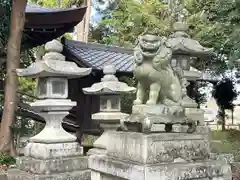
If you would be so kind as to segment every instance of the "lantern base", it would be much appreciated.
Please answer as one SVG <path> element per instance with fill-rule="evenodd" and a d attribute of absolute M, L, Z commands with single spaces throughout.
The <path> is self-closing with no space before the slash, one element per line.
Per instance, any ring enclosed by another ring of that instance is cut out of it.
<path fill-rule="evenodd" d="M 29 157 L 19 157 L 17 160 L 17 165 L 20 170 L 23 171 L 35 174 L 42 175 L 54 174 L 58 173 L 69 172 L 84 170 L 88 169 L 88 157 L 86 156 L 76 156 L 72 157 L 60 158 L 42 160 Z"/>
<path fill-rule="evenodd" d="M 108 136 L 109 136 L 108 132 L 104 132 L 94 143 L 94 147 L 101 149 L 106 149 L 108 140 Z"/>
<path fill-rule="evenodd" d="M 24 152 L 24 156 L 31 157 L 38 159 L 52 159 L 66 157 L 79 156 L 83 155 L 83 147 L 80 146 L 77 142 L 65 143 L 57 143 L 51 144 L 39 143 L 35 143 L 31 142 L 25 147 Z"/>
<path fill-rule="evenodd" d="M 8 175 L 7 176 L 8 180 L 65 180 L 69 179 L 84 180 L 89 180 L 91 179 L 90 174 L 90 170 L 78 171 L 71 172 L 65 173 L 67 172 L 62 173 L 45 175 L 38 175 L 32 174 L 28 172 L 22 171 L 17 169 L 13 169 L 8 171 Z"/>

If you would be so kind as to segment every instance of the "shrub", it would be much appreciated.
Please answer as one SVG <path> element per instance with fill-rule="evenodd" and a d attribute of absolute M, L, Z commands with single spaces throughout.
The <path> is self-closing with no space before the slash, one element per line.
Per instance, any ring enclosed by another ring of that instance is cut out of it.
<path fill-rule="evenodd" d="M 16 163 L 16 159 L 13 157 L 3 153 L 0 153 L 0 165 L 6 165 L 7 166 L 12 165 Z"/>

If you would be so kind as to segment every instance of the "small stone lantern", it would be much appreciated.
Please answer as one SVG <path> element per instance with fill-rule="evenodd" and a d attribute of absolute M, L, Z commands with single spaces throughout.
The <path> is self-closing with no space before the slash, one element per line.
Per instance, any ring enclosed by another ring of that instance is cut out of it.
<path fill-rule="evenodd" d="M 79 164 L 86 160 L 83 159 L 83 149 L 76 141 L 76 137 L 73 135 L 66 132 L 62 127 L 62 121 L 65 116 L 68 115 L 68 111 L 74 106 L 76 106 L 76 102 L 71 101 L 68 97 L 68 78 L 76 78 L 85 76 L 91 73 L 91 68 L 80 68 L 73 62 L 69 62 L 65 61 L 65 57 L 61 53 L 63 49 L 63 45 L 58 40 L 54 40 L 45 44 L 45 49 L 47 52 L 43 57 L 43 59 L 35 62 L 26 69 L 17 69 L 18 76 L 24 76 L 38 79 L 37 92 L 39 98 L 40 99 L 30 105 L 36 109 L 45 120 L 46 124 L 43 130 L 35 136 L 30 138 L 29 144 L 25 147 L 24 157 L 17 164 L 23 172 L 28 180 L 28 176 L 34 177 L 28 173 L 34 174 L 37 179 L 51 179 L 50 174 L 54 174 L 51 177 L 55 177 L 55 176 L 65 172 L 77 172 L 73 175 L 71 174 L 67 177 L 63 176 L 63 179 L 69 178 L 78 179 L 83 175 L 82 168 Z M 68 165 L 62 165 L 63 162 Z M 71 164 L 75 164 L 74 168 Z M 35 168 L 40 167 L 42 168 Z"/>
<path fill-rule="evenodd" d="M 186 23 L 180 21 L 173 24 L 173 33 L 167 41 L 166 44 L 169 48 L 170 46 L 173 51 L 173 56 L 171 64 L 173 68 L 180 72 L 181 72 L 181 83 L 184 94 L 183 93 L 183 98 L 182 105 L 185 109 L 185 113 L 188 118 L 191 119 L 199 121 L 200 118 L 203 124 L 204 119 L 202 110 L 198 109 L 197 107 L 197 103 L 189 97 L 188 96 L 186 92 L 186 89 L 189 84 L 187 80 L 195 81 L 196 80 L 202 76 L 202 74 L 197 71 L 193 71 L 191 68 L 190 64 L 193 63 L 196 58 L 201 58 L 213 55 L 213 49 L 211 48 L 206 48 L 201 45 L 198 41 L 191 39 L 189 35 L 185 32 L 189 29 Z"/>
<path fill-rule="evenodd" d="M 182 22 L 175 22 L 173 26 L 173 30 L 174 32 L 166 42 L 167 46 L 172 48 L 173 52 L 173 56 L 172 61 L 171 63 L 173 67 L 180 67 L 183 71 L 184 69 L 184 77 L 188 79 L 195 80 L 201 76 L 194 74 L 189 73 L 188 71 L 191 71 L 191 67 L 190 64 L 194 63 L 194 62 L 198 56 L 200 58 L 213 55 L 213 49 L 211 48 L 206 48 L 202 46 L 199 42 L 195 40 L 190 38 L 190 36 L 185 32 L 188 30 L 188 26 L 186 23 Z M 189 75 L 189 77 L 187 76 L 185 75 Z"/>
<path fill-rule="evenodd" d="M 121 103 L 120 94 L 127 93 L 131 93 L 135 92 L 136 88 L 132 87 L 129 87 L 126 83 L 120 82 L 119 82 L 117 77 L 115 76 L 116 70 L 114 66 L 110 65 L 109 65 L 103 68 L 104 77 L 101 80 L 101 82 L 93 84 L 92 86 L 87 88 L 83 88 L 83 91 L 85 94 L 98 95 L 100 96 L 100 112 L 98 113 L 92 114 L 92 119 L 97 121 L 100 122 L 100 126 L 104 129 L 105 132 L 95 141 L 94 146 L 95 147 L 99 150 L 93 149 L 89 151 L 96 153 L 100 151 L 99 149 L 103 149 L 103 152 L 106 148 L 106 144 L 108 135 L 107 131 L 113 131 L 117 129 L 120 125 L 120 119 L 124 118 L 125 117 L 129 115 L 121 112 Z"/>

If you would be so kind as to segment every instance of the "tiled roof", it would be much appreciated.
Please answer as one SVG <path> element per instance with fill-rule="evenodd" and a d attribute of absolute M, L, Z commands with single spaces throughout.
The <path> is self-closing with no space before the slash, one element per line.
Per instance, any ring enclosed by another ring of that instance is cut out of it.
<path fill-rule="evenodd" d="M 111 64 L 113 64 L 116 68 L 118 72 L 132 72 L 133 64 L 133 50 L 131 49 L 117 47 L 104 45 L 100 44 L 93 44 L 70 40 L 64 39 L 63 41 L 64 45 L 65 53 L 69 53 L 76 58 L 71 60 L 75 61 L 78 64 L 98 70 L 102 70 L 104 66 Z"/>

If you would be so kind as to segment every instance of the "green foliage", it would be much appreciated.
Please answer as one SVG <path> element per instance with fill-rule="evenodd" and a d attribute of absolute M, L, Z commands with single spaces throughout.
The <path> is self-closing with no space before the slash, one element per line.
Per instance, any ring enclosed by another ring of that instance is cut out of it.
<path fill-rule="evenodd" d="M 230 79 L 226 78 L 219 82 L 215 85 L 213 93 L 213 97 L 214 97 L 219 107 L 224 110 L 227 109 L 233 109 L 234 105 L 233 104 L 233 100 L 237 97 L 237 93 L 235 89 L 233 81 Z"/>
<path fill-rule="evenodd" d="M 11 6 L 11 1 L 5 0 L 4 1 L 0 1 L 0 11 L 2 11 L 5 13 L 2 15 L 0 15 L 0 57 L 1 55 L 5 50 L 5 48 L 7 41 L 9 32 L 10 22 Z"/>
<path fill-rule="evenodd" d="M 104 17 L 99 24 L 100 27 L 105 27 L 105 31 L 108 33 L 103 37 L 103 42 L 107 44 L 113 44 L 123 46 L 132 46 L 139 35 L 149 30 L 153 31 L 157 34 L 165 36 L 169 34 L 170 26 L 169 22 L 166 18 L 167 6 L 158 0 L 139 1 L 131 0 L 123 0 L 119 2 L 117 9 L 109 11 L 107 10 L 102 13 L 106 16 Z"/>
<path fill-rule="evenodd" d="M 24 92 L 24 94 L 28 94 L 29 95 L 34 96 L 34 94 L 36 87 L 36 81 L 33 79 L 26 78 L 24 77 L 20 77 L 19 80 L 19 91 Z M 32 101 L 31 98 L 29 99 L 26 100 L 28 101 Z"/>
<path fill-rule="evenodd" d="M 230 66 L 236 59 L 240 58 L 240 32 L 240 0 L 233 1 L 219 0 L 188 0 L 187 2 L 188 6 L 187 7 L 189 11 L 193 14 L 199 12 L 202 16 L 206 23 L 199 23 L 197 20 L 195 23 L 194 30 L 198 30 L 199 26 L 203 26 L 200 31 L 196 31 L 192 33 L 194 38 L 198 39 L 204 45 L 210 47 L 214 47 L 216 54 L 217 52 L 218 58 L 215 60 L 219 62 L 223 59 L 218 57 L 226 57 L 230 62 Z"/>
<path fill-rule="evenodd" d="M 0 153 L 0 165 L 8 165 L 6 166 L 12 165 L 16 163 L 16 159 L 13 157 L 3 153 Z"/>
<path fill-rule="evenodd" d="M 132 106 L 133 102 L 135 99 L 135 94 L 122 94 L 121 97 L 121 108 L 122 112 L 130 114 L 132 111 Z M 122 82 L 128 83 L 127 84 L 130 86 L 136 87 L 136 80 L 134 78 L 130 78 L 125 76 L 123 76 L 118 79 Z"/>

